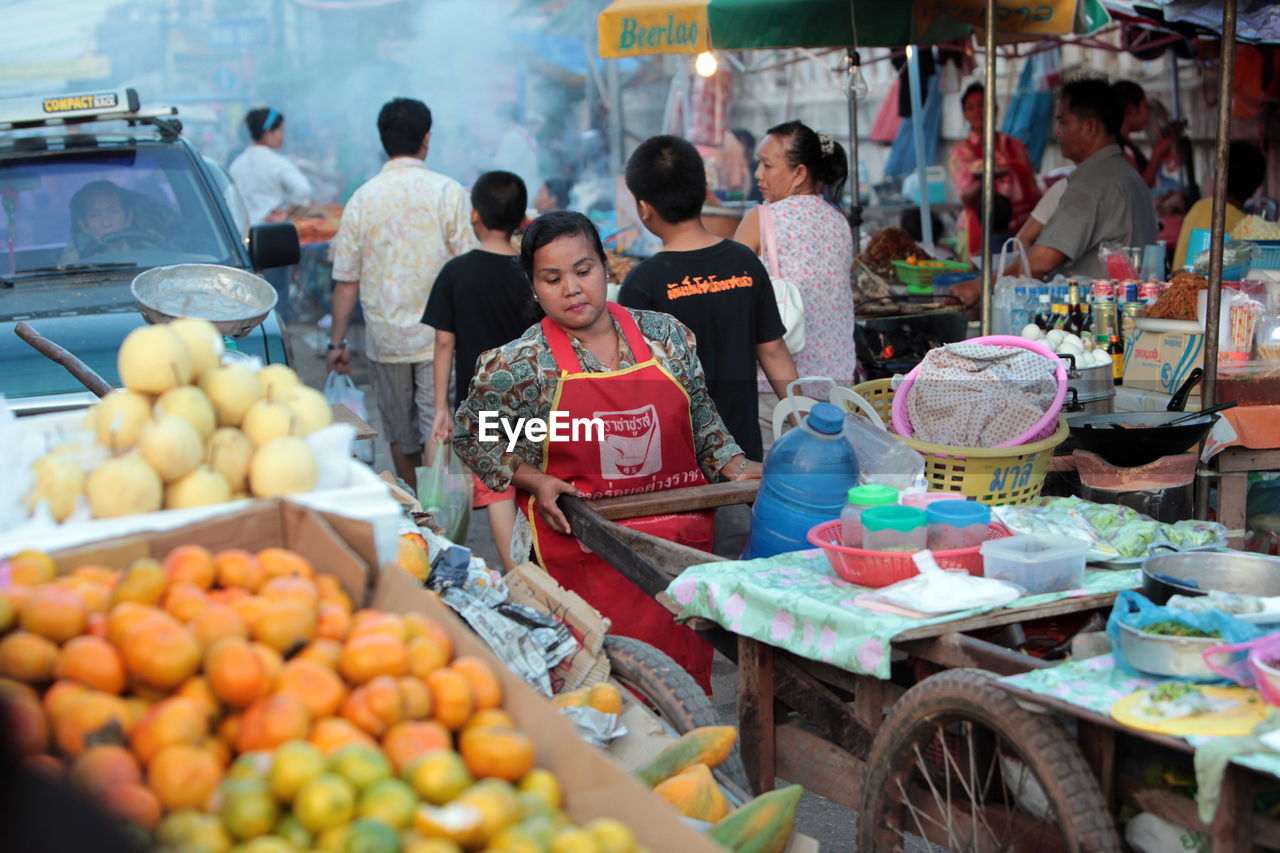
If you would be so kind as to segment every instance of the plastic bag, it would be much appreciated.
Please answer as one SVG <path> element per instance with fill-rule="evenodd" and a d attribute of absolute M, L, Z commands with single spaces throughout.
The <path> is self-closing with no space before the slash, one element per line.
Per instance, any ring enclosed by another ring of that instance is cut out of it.
<path fill-rule="evenodd" d="M 1130 674 L 1145 674 L 1130 665 L 1121 648 L 1121 623 L 1140 630 L 1160 622 L 1171 621 L 1203 632 L 1218 635 L 1224 645 L 1246 643 L 1263 636 L 1262 630 L 1256 626 L 1217 610 L 1194 612 L 1155 604 L 1136 591 L 1126 590 L 1119 593 L 1107 622 L 1106 631 L 1117 667 Z M 1194 681 L 1207 680 L 1184 675 L 1183 680 Z M 1212 681 L 1223 680 L 1215 677 Z"/>
<path fill-rule="evenodd" d="M 880 600 L 921 613 L 937 614 L 990 606 L 1001 606 L 1023 596 L 1023 589 L 1011 583 L 972 575 L 965 571 L 941 569 L 929 551 L 922 551 L 911 555 L 920 574 L 872 592 L 867 597 Z"/>
<path fill-rule="evenodd" d="M 921 455 L 883 428 L 878 428 L 864 417 L 846 413 L 844 435 L 853 447 L 857 456 L 860 483 L 885 485 L 902 491 L 912 488 L 924 486 L 924 461 Z"/>
<path fill-rule="evenodd" d="M 1135 249 L 1110 242 L 1103 242 L 1098 250 L 1098 256 L 1107 271 L 1107 278 L 1115 280 L 1139 280 L 1140 274 L 1134 255 Z"/>
<path fill-rule="evenodd" d="M 451 450 L 449 442 L 441 442 L 436 445 L 432 466 L 416 468 L 418 487 L 418 499 L 424 511 L 432 515 L 436 524 L 443 530 L 446 538 L 455 543 L 466 542 L 469 526 L 473 497 L 473 482 L 471 473 Z"/>
<path fill-rule="evenodd" d="M 1002 275 L 995 281 L 992 320 L 992 335 L 1019 335 L 1022 327 L 1014 328 L 1013 317 L 1015 287 L 1040 287 L 1044 284 L 1034 277 L 1024 247 L 1016 238 L 1010 238 L 1003 245 L 995 271 L 1001 272 L 1007 269 L 1011 244 L 1015 248 L 1014 257 L 1021 257 L 1021 275 Z"/>
<path fill-rule="evenodd" d="M 368 414 L 364 401 L 365 393 L 357 387 L 350 375 L 332 371 L 327 375 L 323 390 L 324 399 L 331 405 L 342 405 L 363 421 L 368 421 Z M 366 465 L 372 465 L 374 461 L 374 450 L 372 438 L 353 442 L 352 452 Z"/>

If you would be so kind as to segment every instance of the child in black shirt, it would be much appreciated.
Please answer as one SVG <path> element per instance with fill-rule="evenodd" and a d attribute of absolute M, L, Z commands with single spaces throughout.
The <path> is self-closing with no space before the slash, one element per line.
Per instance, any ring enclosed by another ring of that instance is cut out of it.
<path fill-rule="evenodd" d="M 434 351 L 435 417 L 431 438 L 436 441 L 448 441 L 454 433 L 453 402 L 448 399 L 450 365 L 454 365 L 457 395 L 466 397 L 480 355 L 520 337 L 531 323 L 528 311 L 530 287 L 516 263 L 516 252 L 510 243 L 514 232 L 524 220 L 528 192 L 522 180 L 511 172 L 493 171 L 479 176 L 471 192 L 471 221 L 481 247 L 448 261 L 440 272 L 430 294 L 422 321 L 436 330 Z M 490 528 L 506 571 L 513 567 L 509 552 L 515 517 L 515 490 L 511 488 L 496 494 L 473 476 L 475 508 L 487 507 Z"/>

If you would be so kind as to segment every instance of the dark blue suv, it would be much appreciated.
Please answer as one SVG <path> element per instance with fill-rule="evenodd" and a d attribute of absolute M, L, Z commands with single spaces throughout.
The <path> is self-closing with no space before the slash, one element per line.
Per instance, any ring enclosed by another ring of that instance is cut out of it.
<path fill-rule="evenodd" d="M 256 271 L 297 262 L 297 237 L 290 223 L 249 227 L 238 197 L 224 172 L 183 140 L 176 109 L 141 110 L 134 90 L 0 101 L 0 392 L 11 409 L 22 415 L 87 406 L 95 399 L 76 379 L 15 335 L 14 326 L 22 320 L 72 353 L 113 385 L 119 385 L 115 355 L 124 336 L 143 322 L 129 290 L 132 279 L 147 268 L 184 263 L 212 263 Z M 269 363 L 289 362 L 286 333 L 274 314 L 234 346 Z"/>

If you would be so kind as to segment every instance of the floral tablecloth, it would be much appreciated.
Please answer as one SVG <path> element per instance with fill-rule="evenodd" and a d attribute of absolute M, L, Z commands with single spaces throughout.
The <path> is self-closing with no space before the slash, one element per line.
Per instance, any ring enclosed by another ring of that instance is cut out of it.
<path fill-rule="evenodd" d="M 871 611 L 853 603 L 856 596 L 869 590 L 839 578 L 819 548 L 753 560 L 713 562 L 689 567 L 668 586 L 667 593 L 684 608 L 683 618 L 700 617 L 712 620 L 731 631 L 805 657 L 857 673 L 887 679 L 890 673 L 890 644 L 893 638 L 908 629 L 960 619 L 1001 608 L 984 607 L 922 619 Z M 1138 587 L 1138 571 L 1086 571 L 1084 589 L 1030 596 L 1013 601 L 1007 608 L 1025 608 L 1073 596 L 1111 592 Z"/>
<path fill-rule="evenodd" d="M 1005 677 L 999 680 L 1034 693 L 1050 696 L 1084 709 L 1108 715 L 1113 704 L 1137 690 L 1150 688 L 1160 683 L 1162 679 L 1130 675 L 1116 668 L 1110 654 L 1086 659 L 1066 662 L 1058 666 Z M 1233 756 L 1232 761 L 1243 766 L 1280 778 L 1280 754 L 1264 752 Z M 1182 738 L 1195 748 L 1214 738 L 1207 736 L 1189 736 Z"/>

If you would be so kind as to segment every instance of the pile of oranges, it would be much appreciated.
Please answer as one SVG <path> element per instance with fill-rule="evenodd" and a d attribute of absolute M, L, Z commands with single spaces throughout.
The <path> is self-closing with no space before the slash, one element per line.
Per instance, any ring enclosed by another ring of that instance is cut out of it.
<path fill-rule="evenodd" d="M 150 833 L 163 848 L 201 853 L 327 850 L 378 853 L 527 853 L 626 853 L 642 851 L 625 825 L 606 818 L 575 828 L 562 813 L 559 780 L 535 764 L 535 745 L 504 709 L 501 683 L 484 658 L 456 654 L 443 626 L 420 614 L 357 610 L 334 576 L 318 574 L 302 556 L 284 549 L 212 551 L 183 545 L 160 560 L 138 559 L 120 571 L 88 564 L 58 578 L 54 562 L 41 552 L 22 552 L 7 560 L 8 586 L 0 586 L 0 692 L 25 759 L 92 792 L 106 808 Z"/>
<path fill-rule="evenodd" d="M 906 262 L 907 265 L 923 269 L 943 269 L 949 266 L 948 262 L 928 259 L 921 259 L 913 255 L 907 257 Z"/>

